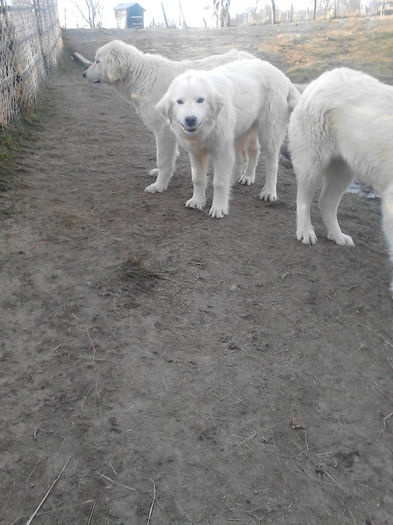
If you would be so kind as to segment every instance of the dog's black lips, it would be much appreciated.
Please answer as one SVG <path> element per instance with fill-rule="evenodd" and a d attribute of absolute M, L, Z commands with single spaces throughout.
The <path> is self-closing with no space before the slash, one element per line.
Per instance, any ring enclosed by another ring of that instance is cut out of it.
<path fill-rule="evenodd" d="M 200 123 L 198 126 L 192 127 L 188 127 L 180 123 L 184 131 L 189 132 L 187 133 L 192 133 L 198 130 L 200 126 Z"/>
<path fill-rule="evenodd" d="M 99 80 L 97 80 L 92 83 L 98 83 L 102 82 Z"/>

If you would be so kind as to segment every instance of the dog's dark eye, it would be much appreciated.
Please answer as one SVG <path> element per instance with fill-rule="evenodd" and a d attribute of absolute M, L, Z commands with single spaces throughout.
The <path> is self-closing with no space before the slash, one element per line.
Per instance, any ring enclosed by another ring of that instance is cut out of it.
<path fill-rule="evenodd" d="M 99 58 L 98 60 L 97 58 L 95 61 L 96 64 L 99 64 L 100 62 Z"/>
<path fill-rule="evenodd" d="M 199 97 L 201 98 L 198 98 L 196 102 L 199 104 L 204 102 L 204 98 L 203 97 Z"/>
<path fill-rule="evenodd" d="M 177 102 L 177 104 L 181 104 L 180 105 L 184 103 L 182 99 L 178 99 Z"/>

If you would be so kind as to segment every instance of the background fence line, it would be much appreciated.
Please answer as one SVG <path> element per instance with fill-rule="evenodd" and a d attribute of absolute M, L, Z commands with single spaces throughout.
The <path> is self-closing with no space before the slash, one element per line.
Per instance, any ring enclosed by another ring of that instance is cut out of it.
<path fill-rule="evenodd" d="M 6 128 L 12 119 L 18 115 L 22 107 L 31 105 L 35 102 L 41 83 L 55 67 L 62 49 L 62 42 L 61 31 L 58 19 L 58 11 L 57 0 L 0 0 L 0 128 Z"/>

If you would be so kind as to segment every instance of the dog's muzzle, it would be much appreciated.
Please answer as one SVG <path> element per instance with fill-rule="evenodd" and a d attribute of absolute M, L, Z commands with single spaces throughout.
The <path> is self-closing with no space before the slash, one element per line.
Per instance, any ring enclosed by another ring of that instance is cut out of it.
<path fill-rule="evenodd" d="M 87 70 L 82 73 L 83 78 L 87 79 L 87 74 L 86 76 Z M 100 80 L 96 80 L 91 83 L 100 83 Z"/>
<path fill-rule="evenodd" d="M 181 125 L 185 132 L 192 133 L 194 132 L 199 128 L 200 124 L 200 122 L 198 125 L 198 120 L 196 116 L 186 116 L 184 119 L 184 123 L 181 123 Z"/>

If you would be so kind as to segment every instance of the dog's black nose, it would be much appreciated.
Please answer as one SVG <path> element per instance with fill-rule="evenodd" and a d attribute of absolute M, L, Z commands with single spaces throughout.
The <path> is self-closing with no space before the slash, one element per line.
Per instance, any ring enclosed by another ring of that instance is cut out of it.
<path fill-rule="evenodd" d="M 86 72 L 87 71 L 83 72 L 82 76 L 85 78 L 86 78 Z"/>
<path fill-rule="evenodd" d="M 186 126 L 191 128 L 196 126 L 197 121 L 197 117 L 195 116 L 186 116 L 185 119 Z"/>

